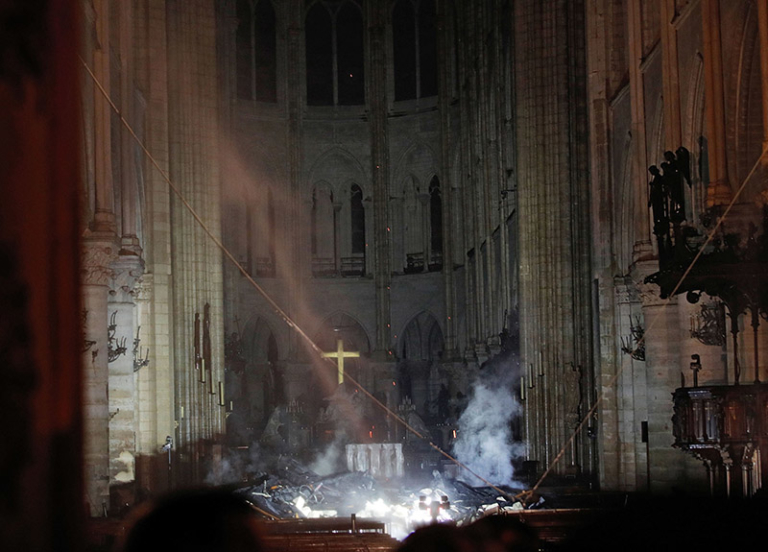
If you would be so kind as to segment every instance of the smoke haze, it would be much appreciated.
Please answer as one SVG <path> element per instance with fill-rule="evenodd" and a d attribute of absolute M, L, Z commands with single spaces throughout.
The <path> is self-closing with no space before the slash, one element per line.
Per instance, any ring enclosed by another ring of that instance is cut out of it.
<path fill-rule="evenodd" d="M 459 433 L 453 448 L 454 454 L 460 462 L 488 481 L 494 484 L 512 484 L 514 473 L 512 459 L 523 454 L 523 445 L 512 441 L 511 420 L 520 413 L 520 405 L 517 399 L 513 383 L 519 372 L 516 357 L 496 364 L 482 369 L 474 385 L 468 405 L 458 420 Z M 485 485 L 470 474 L 463 472 L 459 477 L 472 485 Z"/>

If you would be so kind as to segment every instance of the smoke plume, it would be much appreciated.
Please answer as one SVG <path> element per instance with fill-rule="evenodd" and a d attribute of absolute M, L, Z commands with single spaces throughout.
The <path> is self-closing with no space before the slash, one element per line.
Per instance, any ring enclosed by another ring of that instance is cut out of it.
<path fill-rule="evenodd" d="M 490 363 L 481 370 L 473 388 L 468 405 L 458 420 L 458 436 L 453 448 L 453 452 L 457 459 L 477 474 L 491 483 L 508 485 L 513 483 L 513 474 L 512 458 L 522 455 L 522 444 L 513 442 L 511 426 L 512 419 L 520 413 L 520 405 L 516 397 L 514 382 L 519 373 L 517 358 L 508 358 L 504 361 Z M 473 485 L 485 484 L 467 472 L 462 472 L 460 478 Z"/>

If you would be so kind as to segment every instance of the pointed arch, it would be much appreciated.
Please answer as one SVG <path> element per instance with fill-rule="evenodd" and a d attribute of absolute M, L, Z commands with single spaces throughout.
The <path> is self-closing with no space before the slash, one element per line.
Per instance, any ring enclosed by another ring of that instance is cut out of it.
<path fill-rule="evenodd" d="M 282 358 L 281 353 L 281 348 L 275 333 L 270 323 L 262 317 L 258 317 L 245 326 L 243 340 L 243 351 L 247 360 L 251 362 L 267 362 L 272 356 L 275 360 Z"/>
<path fill-rule="evenodd" d="M 365 103 L 365 78 L 364 74 L 365 58 L 364 19 L 359 6 L 353 2 L 347 2 L 340 7 L 336 15 L 336 27 L 337 77 L 337 96 L 339 105 L 361 105 Z"/>
<path fill-rule="evenodd" d="M 326 316 L 318 326 L 313 334 L 313 341 L 323 350 L 333 350 L 336 346 L 336 340 L 340 337 L 345 340 L 345 349 L 348 344 L 355 347 L 361 354 L 369 354 L 371 350 L 369 335 L 364 326 L 359 320 L 347 312 L 340 310 Z"/>
<path fill-rule="evenodd" d="M 339 146 L 335 146 L 321 153 L 312 164 L 309 170 L 309 181 L 311 185 L 321 180 L 332 183 L 335 195 L 341 195 L 342 183 L 354 181 L 359 184 L 368 181 L 365 170 L 357 158 L 349 151 Z"/>
<path fill-rule="evenodd" d="M 404 327 L 399 340 L 397 349 L 399 357 L 403 359 L 433 361 L 440 359 L 444 348 L 443 332 L 435 316 L 428 311 L 421 311 L 410 319 Z"/>

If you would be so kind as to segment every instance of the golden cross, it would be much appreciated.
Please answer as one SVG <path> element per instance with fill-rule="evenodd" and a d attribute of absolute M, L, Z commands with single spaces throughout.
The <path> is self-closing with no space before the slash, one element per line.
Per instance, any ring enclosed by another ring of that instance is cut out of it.
<path fill-rule="evenodd" d="M 338 383 L 341 384 L 344 380 L 344 358 L 356 358 L 360 357 L 360 352 L 355 352 L 345 351 L 343 347 L 343 341 L 340 337 L 337 341 L 337 348 L 336 352 L 322 352 L 322 357 L 327 358 L 338 358 Z"/>

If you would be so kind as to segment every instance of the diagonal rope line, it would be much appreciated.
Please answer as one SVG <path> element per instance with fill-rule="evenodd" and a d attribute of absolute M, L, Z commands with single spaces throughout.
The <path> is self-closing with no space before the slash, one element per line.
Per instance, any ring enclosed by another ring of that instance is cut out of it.
<path fill-rule="evenodd" d="M 715 235 L 727 217 L 734 205 L 766 155 L 768 149 L 764 149 L 759 157 L 722 214 L 689 265 L 686 269 L 660 309 L 651 320 L 643 335 L 631 353 L 636 352 L 645 342 L 645 337 L 655 325 L 659 319 L 663 310 L 669 306 L 676 293 L 702 255 L 707 245 L 711 243 Z M 554 467 L 564 454 L 588 420 L 594 413 L 603 400 L 604 395 L 602 392 L 596 399 L 594 403 L 555 457 L 530 491 L 525 491 L 519 495 L 535 492 L 546 478 Z M 620 365 L 605 387 L 609 389 L 613 388 L 624 369 L 624 363 Z"/>
<path fill-rule="evenodd" d="M 122 114 L 98 79 L 84 60 L 79 59 L 107 102 L 155 168 L 205 233 L 247 280 L 261 295 L 290 328 L 294 329 L 317 354 L 319 358 L 330 366 L 336 371 L 337 367 L 332 359 L 322 357 L 322 351 L 306 333 L 271 297 L 253 278 L 215 234 L 209 228 L 196 211 L 162 168 Z M 511 498 L 507 492 L 488 481 L 439 447 L 410 425 L 400 416 L 380 401 L 351 376 L 344 375 L 370 400 L 417 437 L 427 442 L 429 446 L 490 487 L 504 496 Z"/>

